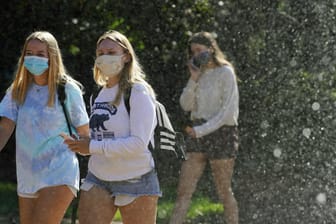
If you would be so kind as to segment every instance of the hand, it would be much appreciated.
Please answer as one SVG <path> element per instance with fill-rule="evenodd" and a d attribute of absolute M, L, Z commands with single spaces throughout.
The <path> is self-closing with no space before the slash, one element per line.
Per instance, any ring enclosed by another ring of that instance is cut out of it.
<path fill-rule="evenodd" d="M 90 138 L 88 137 L 81 137 L 77 140 L 69 138 L 65 139 L 64 142 L 64 143 L 68 145 L 68 148 L 72 151 L 81 155 L 90 155 L 89 146 L 90 142 Z"/>
<path fill-rule="evenodd" d="M 69 140 L 74 140 L 78 138 L 74 135 L 72 136 L 71 136 L 63 132 L 59 134 L 64 140 L 71 139 Z"/>
<path fill-rule="evenodd" d="M 198 68 L 194 65 L 193 65 L 192 61 L 188 61 L 190 62 L 187 65 L 190 73 L 190 77 L 193 81 L 197 82 L 199 78 L 201 73 L 199 68 Z"/>
<path fill-rule="evenodd" d="M 185 131 L 190 137 L 195 138 L 196 138 L 196 133 L 194 129 L 192 127 L 188 126 L 185 128 Z"/>

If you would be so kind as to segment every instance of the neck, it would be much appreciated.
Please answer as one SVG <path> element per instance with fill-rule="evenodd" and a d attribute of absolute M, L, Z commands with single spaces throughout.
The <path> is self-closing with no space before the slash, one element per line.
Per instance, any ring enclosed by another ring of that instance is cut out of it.
<path fill-rule="evenodd" d="M 210 60 L 206 66 L 208 68 L 214 68 L 218 66 L 213 62 L 215 61 L 211 60 Z"/>
<path fill-rule="evenodd" d="M 38 85 L 46 85 L 48 84 L 48 80 L 47 73 L 45 73 L 39 76 L 34 76 L 33 79 L 34 83 Z"/>
<path fill-rule="evenodd" d="M 119 77 L 112 77 L 110 78 L 109 78 L 106 84 L 106 87 L 109 88 L 113 87 L 114 86 L 119 83 Z"/>

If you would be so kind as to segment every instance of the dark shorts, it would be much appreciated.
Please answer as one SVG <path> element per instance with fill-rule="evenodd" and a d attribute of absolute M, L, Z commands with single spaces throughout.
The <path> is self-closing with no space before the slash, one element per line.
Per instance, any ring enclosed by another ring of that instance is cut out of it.
<path fill-rule="evenodd" d="M 227 126 L 225 125 L 217 130 L 207 135 L 200 138 L 192 138 L 188 136 L 186 138 L 186 144 L 187 152 L 199 152 L 206 153 L 209 159 L 225 159 L 236 158 L 237 156 L 239 143 L 238 142 L 239 138 L 238 137 L 238 126 Z M 200 125 L 203 121 L 194 121 L 192 125 Z"/>

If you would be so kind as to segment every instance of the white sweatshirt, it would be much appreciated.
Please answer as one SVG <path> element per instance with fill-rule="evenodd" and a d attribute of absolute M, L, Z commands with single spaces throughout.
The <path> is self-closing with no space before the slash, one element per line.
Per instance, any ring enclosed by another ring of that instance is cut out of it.
<path fill-rule="evenodd" d="M 204 119 L 208 121 L 200 126 L 193 127 L 196 133 L 197 138 L 204 136 L 216 130 L 224 125 L 234 126 L 238 125 L 239 103 L 239 95 L 236 77 L 232 68 L 228 66 L 223 66 L 212 69 L 208 69 L 202 74 L 197 82 L 196 82 L 191 79 L 190 78 L 180 97 L 180 104 L 184 111 L 191 111 L 191 120 L 200 119 Z"/>
<path fill-rule="evenodd" d="M 151 153 L 148 149 L 148 143 L 152 140 L 155 126 L 156 126 L 155 105 L 153 97 L 149 94 L 144 85 L 138 83 L 133 85 L 130 100 L 130 117 L 125 106 L 124 100 L 117 106 L 110 105 L 117 93 L 119 86 L 117 85 L 111 88 L 103 88 L 98 95 L 95 101 L 90 118 L 90 128 L 91 134 L 90 151 L 91 155 L 88 166 L 89 170 L 100 179 L 110 181 L 117 181 L 130 179 L 145 174 L 155 167 Z"/>

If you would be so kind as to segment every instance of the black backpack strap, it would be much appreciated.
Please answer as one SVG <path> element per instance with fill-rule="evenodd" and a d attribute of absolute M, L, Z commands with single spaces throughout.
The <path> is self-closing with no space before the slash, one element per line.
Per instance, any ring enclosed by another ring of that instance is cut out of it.
<path fill-rule="evenodd" d="M 130 115 L 130 99 L 131 95 L 132 87 L 130 87 L 126 89 L 124 93 L 124 101 L 126 109 L 129 115 Z"/>
<path fill-rule="evenodd" d="M 130 99 L 131 95 L 132 87 L 128 88 L 127 88 L 124 93 L 124 101 L 126 109 L 129 115 L 130 115 Z M 151 143 L 152 142 L 149 142 L 148 147 L 148 148 L 152 154 L 152 155 L 154 159 L 156 165 L 156 158 L 154 153 L 154 149 Z"/>
<path fill-rule="evenodd" d="M 66 97 L 65 88 L 66 80 L 62 80 L 57 86 L 58 97 L 59 101 L 61 104 L 66 120 L 68 129 L 70 136 L 72 135 L 71 124 L 70 126 L 70 121 L 68 113 L 66 109 L 65 102 Z"/>
<path fill-rule="evenodd" d="M 93 89 L 92 88 L 91 100 L 90 98 L 90 103 L 91 109 L 93 105 L 95 100 L 102 88 L 101 86 L 95 85 Z"/>
<path fill-rule="evenodd" d="M 57 85 L 58 97 L 58 98 L 61 104 L 63 104 L 65 100 L 66 96 L 65 91 L 65 83 L 66 82 L 62 81 Z"/>

